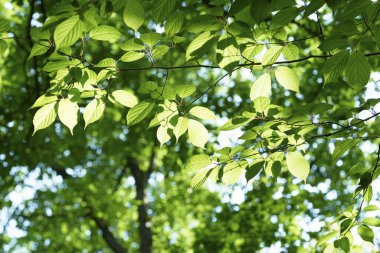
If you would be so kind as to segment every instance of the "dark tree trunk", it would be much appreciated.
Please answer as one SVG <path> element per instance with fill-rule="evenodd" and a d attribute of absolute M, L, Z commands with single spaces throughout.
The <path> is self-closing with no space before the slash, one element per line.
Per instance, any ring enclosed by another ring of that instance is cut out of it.
<path fill-rule="evenodd" d="M 148 181 L 150 175 L 154 165 L 153 166 L 154 155 L 152 155 L 148 171 L 144 171 L 140 170 L 138 162 L 133 158 L 128 158 L 128 165 L 131 170 L 133 176 L 135 180 L 136 190 L 136 196 L 135 198 L 139 204 L 138 205 L 138 219 L 139 227 L 140 245 L 141 253 L 153 253 L 153 247 L 152 232 L 151 227 L 149 223 L 149 217 L 147 212 L 146 193 L 146 189 Z"/>

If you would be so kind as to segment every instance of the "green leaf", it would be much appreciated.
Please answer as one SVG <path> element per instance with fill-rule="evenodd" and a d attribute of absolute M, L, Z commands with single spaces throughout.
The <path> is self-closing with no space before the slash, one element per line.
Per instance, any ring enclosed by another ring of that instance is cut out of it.
<path fill-rule="evenodd" d="M 328 246 L 324 249 L 323 253 L 336 253 L 337 251 L 334 246 L 334 244 L 331 244 L 327 245 Z"/>
<path fill-rule="evenodd" d="M 379 207 L 375 205 L 369 205 L 365 207 L 364 210 L 365 211 L 367 212 L 372 211 L 379 211 L 380 209 L 380 207 Z"/>
<path fill-rule="evenodd" d="M 84 23 L 81 21 L 79 15 L 74 15 L 69 18 L 57 26 L 54 32 L 54 38 L 56 49 L 67 47 L 73 45 L 82 35 L 85 29 Z"/>
<path fill-rule="evenodd" d="M 6 19 L 2 18 L 0 18 L 0 33 L 3 33 L 8 31 L 10 27 L 10 21 Z"/>
<path fill-rule="evenodd" d="M 287 60 L 293 60 L 298 59 L 299 55 L 299 49 L 296 45 L 292 44 L 286 44 L 288 45 L 284 46 L 282 52 L 284 56 Z"/>
<path fill-rule="evenodd" d="M 324 65 L 323 72 L 325 80 L 325 83 L 333 82 L 337 80 L 342 74 L 344 69 L 346 66 L 346 64 L 348 56 L 348 52 L 344 50 L 343 50 L 334 55 L 328 59 Z"/>
<path fill-rule="evenodd" d="M 115 68 L 116 66 L 116 61 L 112 58 L 106 58 L 102 60 L 95 65 L 95 67 L 100 68 L 105 68 L 110 67 Z"/>
<path fill-rule="evenodd" d="M 196 106 L 191 109 L 190 109 L 189 113 L 192 115 L 201 119 L 207 120 L 211 120 L 216 119 L 216 115 L 210 110 L 207 108 L 200 106 Z"/>
<path fill-rule="evenodd" d="M 265 52 L 265 53 L 262 59 L 262 65 L 270 65 L 275 63 L 280 55 L 282 51 L 283 47 L 281 46 L 274 46 Z"/>
<path fill-rule="evenodd" d="M 299 79 L 295 71 L 294 70 L 284 66 L 280 66 L 275 69 L 275 75 L 278 82 L 281 85 L 287 89 L 294 91 L 299 93 Z"/>
<path fill-rule="evenodd" d="M 274 30 L 275 29 L 282 27 L 286 25 L 296 18 L 300 11 L 297 7 L 290 7 L 282 9 L 275 14 L 275 17 L 274 15 L 271 22 L 271 26 Z"/>
<path fill-rule="evenodd" d="M 370 66 L 366 58 L 361 52 L 357 51 L 354 51 L 348 58 L 347 65 L 346 63 L 345 70 L 345 74 L 348 84 L 358 90 L 364 87 L 365 87 L 369 80 L 370 76 Z"/>
<path fill-rule="evenodd" d="M 319 9 L 325 4 L 325 1 L 323 0 L 312 0 L 308 6 L 306 8 L 304 13 L 304 17 L 306 17 L 317 11 Z"/>
<path fill-rule="evenodd" d="M 58 105 L 58 115 L 61 122 L 70 129 L 71 134 L 73 135 L 73 129 L 76 125 L 78 121 L 78 116 L 79 106 L 75 103 L 70 101 L 70 99 L 66 98 L 65 99 L 61 99 Z"/>
<path fill-rule="evenodd" d="M 195 146 L 202 148 L 204 148 L 204 146 L 208 140 L 208 132 L 206 128 L 199 122 L 195 120 L 189 119 L 188 125 L 188 129 L 189 141 Z"/>
<path fill-rule="evenodd" d="M 252 101 L 259 97 L 269 97 L 271 92 L 271 78 L 269 73 L 264 73 L 266 74 L 261 75 L 254 83 L 251 88 L 250 93 L 250 97 Z"/>
<path fill-rule="evenodd" d="M 213 165 L 213 163 L 207 155 L 203 154 L 198 154 L 200 155 L 195 155 L 191 157 L 187 163 L 186 162 L 185 168 L 189 173 L 194 172 L 198 172 L 196 171 L 202 170 L 212 165 Z"/>
<path fill-rule="evenodd" d="M 362 221 L 363 224 L 371 226 L 380 227 L 380 219 L 371 217 L 366 217 L 368 218 L 364 218 Z"/>
<path fill-rule="evenodd" d="M 253 102 L 255 111 L 261 113 L 263 113 L 267 111 L 270 105 L 270 100 L 268 98 L 264 97 L 257 97 Z"/>
<path fill-rule="evenodd" d="M 145 55 L 145 54 L 141 52 L 137 52 L 131 51 L 130 52 L 126 52 L 120 59 L 120 61 L 127 62 L 131 62 L 136 61 L 142 59 Z"/>
<path fill-rule="evenodd" d="M 122 105 L 126 107 L 134 107 L 138 102 L 137 97 L 130 92 L 123 90 L 117 90 L 111 93 L 114 99 Z"/>
<path fill-rule="evenodd" d="M 177 1 L 175 0 L 156 0 L 154 1 L 153 10 L 154 10 L 152 14 L 153 18 L 156 22 L 161 22 L 165 20 L 173 11 Z"/>
<path fill-rule="evenodd" d="M 334 231 L 330 232 L 323 236 L 319 238 L 317 245 L 316 245 L 317 247 L 323 245 L 329 241 L 331 239 L 338 235 L 338 231 Z"/>
<path fill-rule="evenodd" d="M 196 88 L 192 85 L 176 85 L 174 88 L 175 91 L 179 97 L 184 98 L 188 97 L 196 91 Z"/>
<path fill-rule="evenodd" d="M 135 38 L 133 38 L 128 40 L 123 44 L 121 45 L 121 49 L 125 51 L 132 51 L 141 50 L 145 50 L 145 46 L 141 39 Z"/>
<path fill-rule="evenodd" d="M 102 100 L 102 99 L 95 98 L 84 108 L 83 115 L 85 123 L 85 128 L 90 124 L 96 121 L 101 117 L 103 113 L 105 108 L 105 104 Z"/>
<path fill-rule="evenodd" d="M 155 59 L 159 59 L 163 57 L 169 50 L 170 48 L 168 46 L 164 45 L 160 45 L 155 47 L 154 48 L 152 51 L 152 57 Z"/>
<path fill-rule="evenodd" d="M 224 166 L 223 171 L 222 183 L 227 184 L 227 185 L 236 183 L 239 179 L 242 173 L 243 169 L 244 169 L 248 166 L 247 162 L 238 162 L 232 161 Z"/>
<path fill-rule="evenodd" d="M 305 181 L 306 183 L 306 179 L 310 171 L 310 166 L 307 160 L 303 157 L 301 153 L 300 153 L 296 151 L 294 152 L 289 152 L 287 156 L 286 161 L 288 168 L 289 172 L 296 177 L 301 179 Z"/>
<path fill-rule="evenodd" d="M 368 242 L 373 243 L 374 235 L 374 231 L 373 233 L 372 229 L 367 226 L 363 225 L 360 225 L 357 230 L 358 233 L 363 240 Z"/>
<path fill-rule="evenodd" d="M 2 58 L 4 56 L 5 52 L 6 51 L 8 47 L 8 43 L 6 41 L 2 40 L 0 40 L 0 57 Z"/>
<path fill-rule="evenodd" d="M 184 117 L 179 117 L 176 125 L 173 130 L 173 132 L 176 138 L 176 140 L 177 142 L 180 136 L 181 136 L 187 131 L 188 127 L 188 118 Z"/>
<path fill-rule="evenodd" d="M 228 37 L 227 33 L 225 37 L 222 36 L 219 41 L 217 47 L 217 59 L 219 63 L 218 64 L 221 68 L 226 70 L 230 72 L 237 66 L 240 60 L 240 56 L 241 54 L 236 41 L 233 37 Z"/>
<path fill-rule="evenodd" d="M 350 242 L 348 238 L 348 237 L 344 236 L 346 237 L 343 237 L 339 239 L 334 241 L 334 244 L 335 248 L 339 248 L 343 250 L 345 252 L 349 252 L 350 248 Z"/>
<path fill-rule="evenodd" d="M 157 130 L 157 138 L 159 141 L 161 146 L 165 143 L 170 140 L 170 136 L 167 131 L 168 131 L 168 128 L 161 125 Z"/>
<path fill-rule="evenodd" d="M 358 139 L 347 139 L 345 140 L 336 142 L 332 157 L 332 163 L 335 164 L 339 159 L 339 158 L 343 156 L 345 152 L 351 149 L 355 146 L 356 146 L 359 141 Z"/>
<path fill-rule="evenodd" d="M 193 54 L 203 46 L 214 37 L 213 36 L 210 32 L 205 32 L 201 34 L 194 39 L 187 48 L 186 51 L 186 60 L 188 61 L 193 58 Z"/>
<path fill-rule="evenodd" d="M 56 102 L 55 102 L 42 106 L 35 114 L 33 120 L 34 130 L 33 135 L 39 130 L 49 127 L 54 121 L 57 115 L 56 110 Z"/>
<path fill-rule="evenodd" d="M 184 18 L 185 16 L 183 12 L 177 12 L 169 16 L 165 24 L 165 32 L 169 35 L 173 35 L 179 32 L 180 32 L 184 22 Z"/>
<path fill-rule="evenodd" d="M 50 48 L 51 47 L 50 42 L 46 41 L 39 41 L 41 42 L 36 42 L 33 46 L 31 50 L 31 52 L 28 58 L 28 60 L 33 57 L 36 56 L 42 55 L 46 53 Z"/>
<path fill-rule="evenodd" d="M 134 30 L 136 31 L 143 25 L 144 21 L 144 9 L 139 0 L 127 0 L 125 6 L 123 14 L 123 19 L 126 25 L 130 27 Z"/>
<path fill-rule="evenodd" d="M 161 35 L 157 33 L 153 32 L 149 32 L 151 33 L 145 33 L 140 36 L 141 40 L 147 45 L 151 48 L 158 43 L 161 37 Z"/>
<path fill-rule="evenodd" d="M 117 40 L 120 38 L 121 34 L 117 29 L 111 26 L 103 25 L 102 25 L 92 29 L 89 34 L 90 38 L 95 40 L 108 41 L 112 41 Z"/>
<path fill-rule="evenodd" d="M 271 6 L 270 1 L 266 0 L 252 0 L 251 9 L 251 15 L 255 20 L 258 24 L 259 23 L 270 16 L 271 14 Z"/>
<path fill-rule="evenodd" d="M 138 123 L 148 116 L 154 107 L 155 105 L 154 103 L 146 101 L 144 101 L 139 103 L 130 109 L 127 115 L 127 124 L 130 125 L 130 126 Z"/>
<path fill-rule="evenodd" d="M 40 107 L 44 106 L 44 105 L 52 103 L 58 100 L 58 97 L 56 96 L 50 96 L 45 94 L 41 96 L 35 101 L 35 103 L 29 109 Z"/>

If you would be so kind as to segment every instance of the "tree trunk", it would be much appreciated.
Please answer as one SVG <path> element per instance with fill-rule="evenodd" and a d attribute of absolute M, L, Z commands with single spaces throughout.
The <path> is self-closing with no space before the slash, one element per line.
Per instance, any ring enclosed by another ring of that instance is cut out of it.
<path fill-rule="evenodd" d="M 151 171 L 153 167 L 153 161 L 154 157 L 152 154 L 151 164 L 150 168 L 145 172 L 140 169 L 137 161 L 133 158 L 128 158 L 128 165 L 132 172 L 132 174 L 135 180 L 136 190 L 136 196 L 135 198 L 139 204 L 138 205 L 138 221 L 139 225 L 140 247 L 141 253 L 153 253 L 153 247 L 152 232 L 151 227 L 149 223 L 149 217 L 147 212 L 146 193 L 146 188 Z"/>

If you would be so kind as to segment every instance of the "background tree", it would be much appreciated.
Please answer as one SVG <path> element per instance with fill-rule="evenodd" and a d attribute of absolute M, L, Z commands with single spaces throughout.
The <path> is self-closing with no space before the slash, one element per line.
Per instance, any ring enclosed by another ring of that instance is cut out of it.
<path fill-rule="evenodd" d="M 1 191 L 1 244 L 5 252 L 192 252 L 251 252 L 271 247 L 272 251 L 311 252 L 322 250 L 328 252 L 357 250 L 358 235 L 365 241 L 376 244 L 372 228 L 380 226 L 379 220 L 369 214 L 380 209 L 372 200 L 373 182 L 379 174 L 377 93 L 369 94 L 369 90 L 377 90 L 377 78 L 380 44 L 379 2 L 365 0 L 296 1 L 288 0 L 140 1 L 135 0 L 55 1 L 2 1 L 0 25 L 1 83 L 0 129 Z M 246 194 L 238 204 L 233 196 L 240 188 Z M 22 236 L 11 237 L 15 223 Z M 200 188 L 208 180 L 208 187 Z"/>

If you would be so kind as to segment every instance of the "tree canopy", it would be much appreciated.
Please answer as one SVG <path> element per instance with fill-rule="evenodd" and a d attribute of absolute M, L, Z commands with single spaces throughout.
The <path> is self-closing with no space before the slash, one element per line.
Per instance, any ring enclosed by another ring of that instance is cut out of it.
<path fill-rule="evenodd" d="M 273 252 L 361 252 L 366 249 L 380 250 L 375 227 L 380 227 L 377 179 L 380 174 L 379 84 L 380 48 L 380 2 L 368 0 L 106 0 L 48 1 L 44 0 L 0 0 L 0 96 L 0 195 L 0 244 L 5 252 L 224 252 L 256 252 L 262 250 Z"/>

